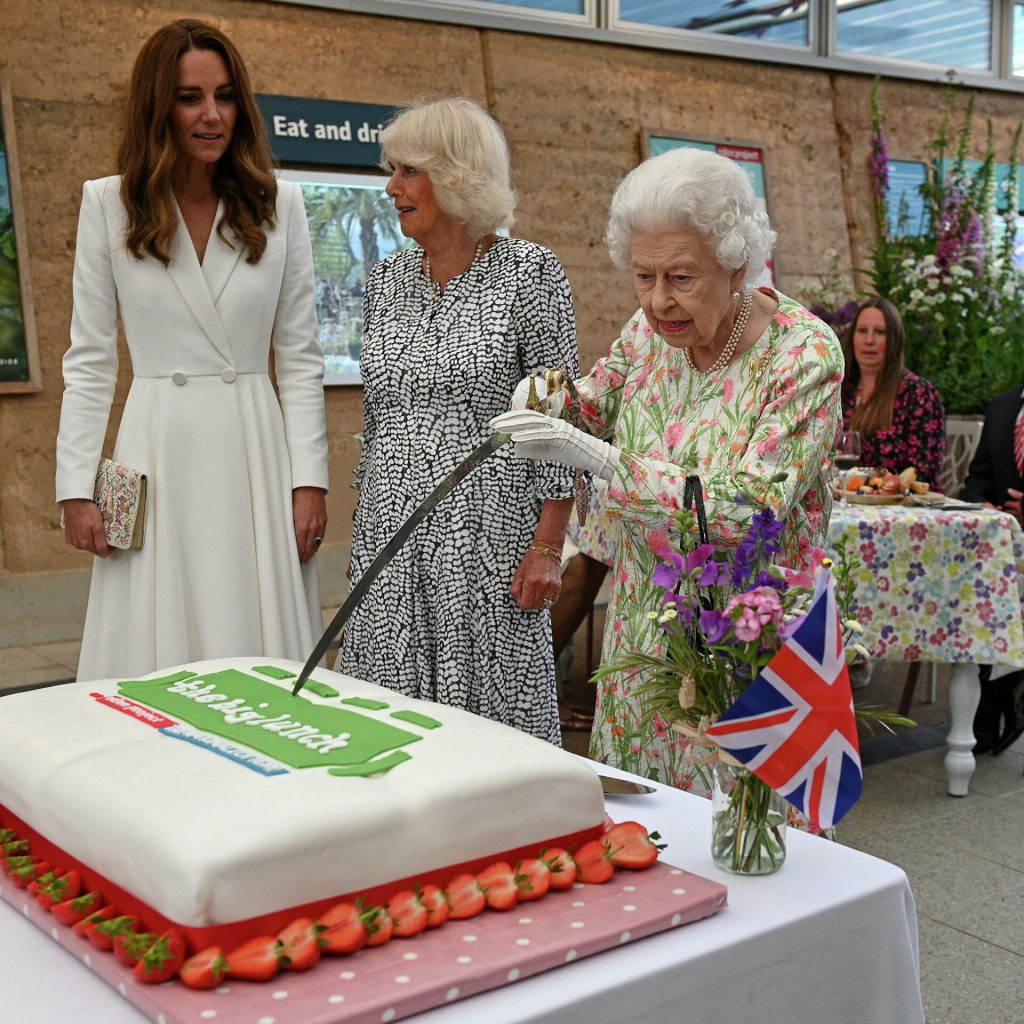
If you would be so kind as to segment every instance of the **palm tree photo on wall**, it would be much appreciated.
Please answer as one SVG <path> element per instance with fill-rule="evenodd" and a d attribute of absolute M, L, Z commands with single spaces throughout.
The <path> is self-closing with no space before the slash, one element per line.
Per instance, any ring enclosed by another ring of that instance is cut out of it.
<path fill-rule="evenodd" d="M 401 233 L 393 203 L 383 190 L 387 179 L 381 176 L 305 171 L 283 171 L 280 176 L 300 183 L 304 197 L 314 257 L 315 297 L 320 340 L 325 360 L 325 385 L 360 384 L 359 359 L 362 337 L 362 314 L 365 283 L 373 266 L 398 249 L 412 244 Z"/>
<path fill-rule="evenodd" d="M 28 268 L 28 256 L 25 250 L 25 228 L 19 205 L 18 171 L 14 135 L 14 120 L 9 83 L 6 70 L 0 67 L 0 393 L 38 391 L 40 384 Z"/>

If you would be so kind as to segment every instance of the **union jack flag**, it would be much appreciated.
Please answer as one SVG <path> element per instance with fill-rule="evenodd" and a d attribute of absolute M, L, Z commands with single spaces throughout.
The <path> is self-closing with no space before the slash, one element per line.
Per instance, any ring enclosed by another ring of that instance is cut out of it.
<path fill-rule="evenodd" d="M 846 666 L 837 605 L 831 573 L 821 571 L 807 615 L 763 670 L 716 724 L 706 730 L 707 735 L 808 816 L 813 825 L 825 830 L 840 820 L 858 800 L 864 787 L 850 682 Z"/>

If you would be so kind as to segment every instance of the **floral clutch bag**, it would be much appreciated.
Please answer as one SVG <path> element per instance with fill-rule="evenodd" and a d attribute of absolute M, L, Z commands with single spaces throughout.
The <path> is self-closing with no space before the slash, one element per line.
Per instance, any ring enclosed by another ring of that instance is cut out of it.
<path fill-rule="evenodd" d="M 142 548 L 144 538 L 147 477 L 139 471 L 109 459 L 102 459 L 99 464 L 94 493 L 94 500 L 100 510 L 107 542 L 110 546 L 124 550 Z"/>

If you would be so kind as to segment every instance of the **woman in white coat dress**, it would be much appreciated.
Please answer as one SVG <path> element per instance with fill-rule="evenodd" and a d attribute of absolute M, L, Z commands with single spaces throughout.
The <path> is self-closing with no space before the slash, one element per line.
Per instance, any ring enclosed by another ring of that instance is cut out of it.
<path fill-rule="evenodd" d="M 64 360 L 65 389 L 57 447 L 56 487 L 69 544 L 96 554 L 78 674 L 84 679 L 136 675 L 199 659 L 260 654 L 305 660 L 321 628 L 315 554 L 326 528 L 327 462 L 321 352 L 317 343 L 311 249 L 299 187 L 275 180 L 260 117 L 244 65 L 233 44 L 217 28 L 184 19 L 159 30 L 144 45 L 133 70 L 118 176 L 85 183 L 77 242 L 71 344 Z M 91 499 L 116 380 L 118 313 L 124 328 L 134 374 L 112 456 L 148 476 L 145 542 L 139 551 L 115 551 L 105 544 L 99 512 Z M 267 374 L 271 343 L 280 403 Z"/>

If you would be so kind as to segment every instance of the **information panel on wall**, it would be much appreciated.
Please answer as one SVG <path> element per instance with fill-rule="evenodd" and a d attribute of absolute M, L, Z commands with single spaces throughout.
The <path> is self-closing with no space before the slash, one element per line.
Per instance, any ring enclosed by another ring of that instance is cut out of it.
<path fill-rule="evenodd" d="M 691 148 L 711 151 L 735 161 L 746 173 L 754 190 L 757 201 L 761 209 L 768 215 L 768 204 L 764 149 L 759 146 L 730 140 L 688 136 L 646 128 L 643 133 L 643 158 L 653 157 L 677 148 Z M 769 258 L 763 273 L 749 282 L 755 286 L 764 285 L 776 287 L 775 262 Z"/>
<path fill-rule="evenodd" d="M 337 168 L 363 168 L 378 167 L 380 160 L 379 134 L 397 110 L 391 106 L 257 93 L 256 99 L 264 119 L 274 155 L 283 164 L 325 165 Z"/>

